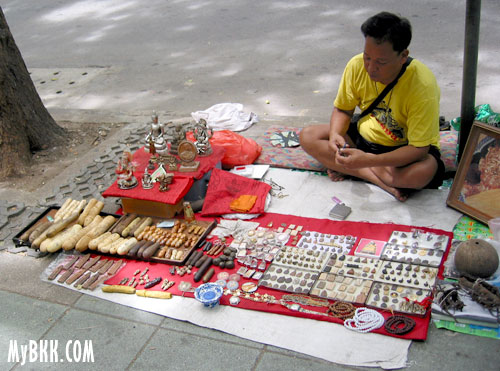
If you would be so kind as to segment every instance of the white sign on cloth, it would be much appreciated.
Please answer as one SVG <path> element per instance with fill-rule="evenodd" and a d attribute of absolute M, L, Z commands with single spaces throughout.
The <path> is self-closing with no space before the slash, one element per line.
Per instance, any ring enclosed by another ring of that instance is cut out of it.
<path fill-rule="evenodd" d="M 198 111 L 190 113 L 192 117 L 197 123 L 200 119 L 204 119 L 207 123 L 209 128 L 213 130 L 222 130 L 241 131 L 246 129 L 258 121 L 258 116 L 252 112 L 248 113 L 243 112 L 243 105 L 239 103 L 219 103 L 203 111 Z"/>

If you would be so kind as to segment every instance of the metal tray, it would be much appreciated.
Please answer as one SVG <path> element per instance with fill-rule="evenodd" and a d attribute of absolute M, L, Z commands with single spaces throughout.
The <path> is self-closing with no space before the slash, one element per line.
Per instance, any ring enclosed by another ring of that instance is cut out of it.
<path fill-rule="evenodd" d="M 53 218 L 56 213 L 61 207 L 56 205 L 51 205 L 46 209 L 37 217 L 33 220 L 17 234 L 13 237 L 13 241 L 16 247 L 26 246 L 31 248 L 31 243 L 28 241 L 23 241 L 19 238 L 28 230 L 34 230 L 40 223 L 50 220 L 47 218 Z M 104 216 L 111 215 L 118 219 L 122 216 L 120 215 L 102 212 L 99 215 Z"/>
<path fill-rule="evenodd" d="M 154 262 L 172 265 L 183 265 L 194 251 L 200 247 L 200 245 L 205 239 L 211 231 L 217 224 L 215 219 L 212 221 L 203 221 L 199 220 L 194 222 L 205 228 L 204 232 L 199 236 L 195 244 L 190 249 L 183 249 L 186 251 L 183 256 L 182 260 L 179 260 L 160 258 L 154 256 L 148 260 Z M 26 231 L 33 230 L 41 223 L 53 218 L 57 211 L 59 210 L 60 206 L 53 205 L 44 210 L 38 217 L 33 220 L 17 234 L 13 237 L 13 241 L 16 247 L 26 246 L 31 248 L 31 243 L 28 241 L 22 241 L 20 238 Z M 97 254 L 137 260 L 142 260 L 138 258 L 131 258 L 126 255 L 108 254 L 94 250 L 90 252 Z M 101 212 L 100 215 L 103 216 L 111 215 L 118 219 L 109 229 L 111 231 L 118 222 L 119 222 L 123 215 L 104 213 Z M 153 217 L 154 225 L 166 219 Z"/>

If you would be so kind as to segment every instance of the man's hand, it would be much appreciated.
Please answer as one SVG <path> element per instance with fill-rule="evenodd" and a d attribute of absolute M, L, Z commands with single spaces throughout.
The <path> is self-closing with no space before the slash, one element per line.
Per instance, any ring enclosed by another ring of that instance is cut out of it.
<path fill-rule="evenodd" d="M 351 118 L 354 110 L 348 111 L 341 110 L 335 107 L 334 108 L 330 120 L 330 127 L 328 147 L 335 153 L 338 153 L 338 151 L 346 146 L 346 140 L 345 136 L 349 127 Z"/>
<path fill-rule="evenodd" d="M 347 148 L 340 148 L 340 150 L 336 152 L 336 156 L 335 160 L 339 165 L 348 169 L 357 169 L 362 168 L 369 167 L 373 165 L 372 160 L 375 155 L 371 154 L 355 148 L 345 147 Z"/>
<path fill-rule="evenodd" d="M 340 150 L 346 146 L 346 142 L 344 137 L 342 135 L 338 134 L 330 134 L 329 141 L 329 146 L 334 153 L 338 153 Z"/>

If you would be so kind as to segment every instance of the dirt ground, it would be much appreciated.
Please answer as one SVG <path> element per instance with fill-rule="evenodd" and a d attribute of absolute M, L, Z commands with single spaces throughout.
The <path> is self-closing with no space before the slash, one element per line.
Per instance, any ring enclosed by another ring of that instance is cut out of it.
<path fill-rule="evenodd" d="M 31 165 L 26 171 L 26 174 L 5 179 L 0 182 L 0 187 L 7 188 L 17 189 L 29 192 L 36 190 L 77 160 L 80 156 L 99 144 L 107 138 L 115 133 L 124 124 L 118 123 L 77 123 L 64 121 L 57 124 L 66 129 L 68 134 L 67 140 L 61 145 L 33 153 Z"/>

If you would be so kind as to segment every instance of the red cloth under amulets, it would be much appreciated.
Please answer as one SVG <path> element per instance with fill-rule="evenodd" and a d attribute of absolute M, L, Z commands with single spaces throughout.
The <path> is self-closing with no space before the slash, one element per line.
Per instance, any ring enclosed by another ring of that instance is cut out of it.
<path fill-rule="evenodd" d="M 271 223 L 275 229 L 283 223 L 303 226 L 305 230 L 340 235 L 349 235 L 356 236 L 359 240 L 363 238 L 378 240 L 388 240 L 394 230 L 409 232 L 416 228 L 423 231 L 441 234 L 448 236 L 449 240 L 442 262 L 446 261 L 453 236 L 452 232 L 429 228 L 394 224 L 385 224 L 362 222 L 336 221 L 329 219 L 319 219 L 271 213 L 265 213 L 252 221 L 259 222 L 261 226 L 265 227 Z M 193 278 L 194 274 L 185 275 L 181 277 L 177 275 L 172 275 L 169 271 L 171 266 L 166 264 L 146 262 L 134 260 L 127 260 L 127 264 L 113 277 L 108 280 L 105 284 L 117 284 L 125 277 L 132 277 L 134 272 L 138 269 L 142 271 L 147 267 L 149 276 L 166 278 L 177 283 L 168 291 L 175 295 L 183 295 L 187 297 L 194 297 L 193 292 L 184 293 L 178 290 L 178 284 L 182 281 L 190 282 L 195 288 L 203 282 L 194 282 Z M 242 299 L 237 308 L 263 311 L 283 315 L 295 316 L 342 324 L 344 322 L 337 318 L 292 311 L 279 304 L 269 304 Z M 409 334 L 399 335 L 390 334 L 382 327 L 373 331 L 380 334 L 407 339 L 420 340 L 426 340 L 431 316 L 430 310 L 423 316 L 403 314 L 416 321 L 416 326 Z M 261 295 L 266 294 L 273 295 L 278 300 L 285 292 L 263 287 L 259 287 L 258 291 Z M 223 271 L 234 274 L 241 266 L 236 263 L 236 267 L 230 270 L 224 269 L 214 266 L 215 272 L 212 281 L 216 280 L 217 274 Z M 229 305 L 229 295 L 224 295 L 220 300 L 220 305 Z M 386 319 L 393 314 L 389 311 L 378 310 Z M 256 280 L 241 278 L 240 287 L 245 282 L 257 282 Z M 305 308 L 316 311 L 325 311 L 327 308 L 307 307 Z M 214 220 L 211 218 L 205 218 L 196 213 L 196 219 L 205 220 Z M 443 262 L 439 268 L 438 278 L 442 278 Z M 157 285 L 151 290 L 161 290 L 161 285 Z M 356 244 L 351 251 L 351 255 L 356 247 Z"/>

